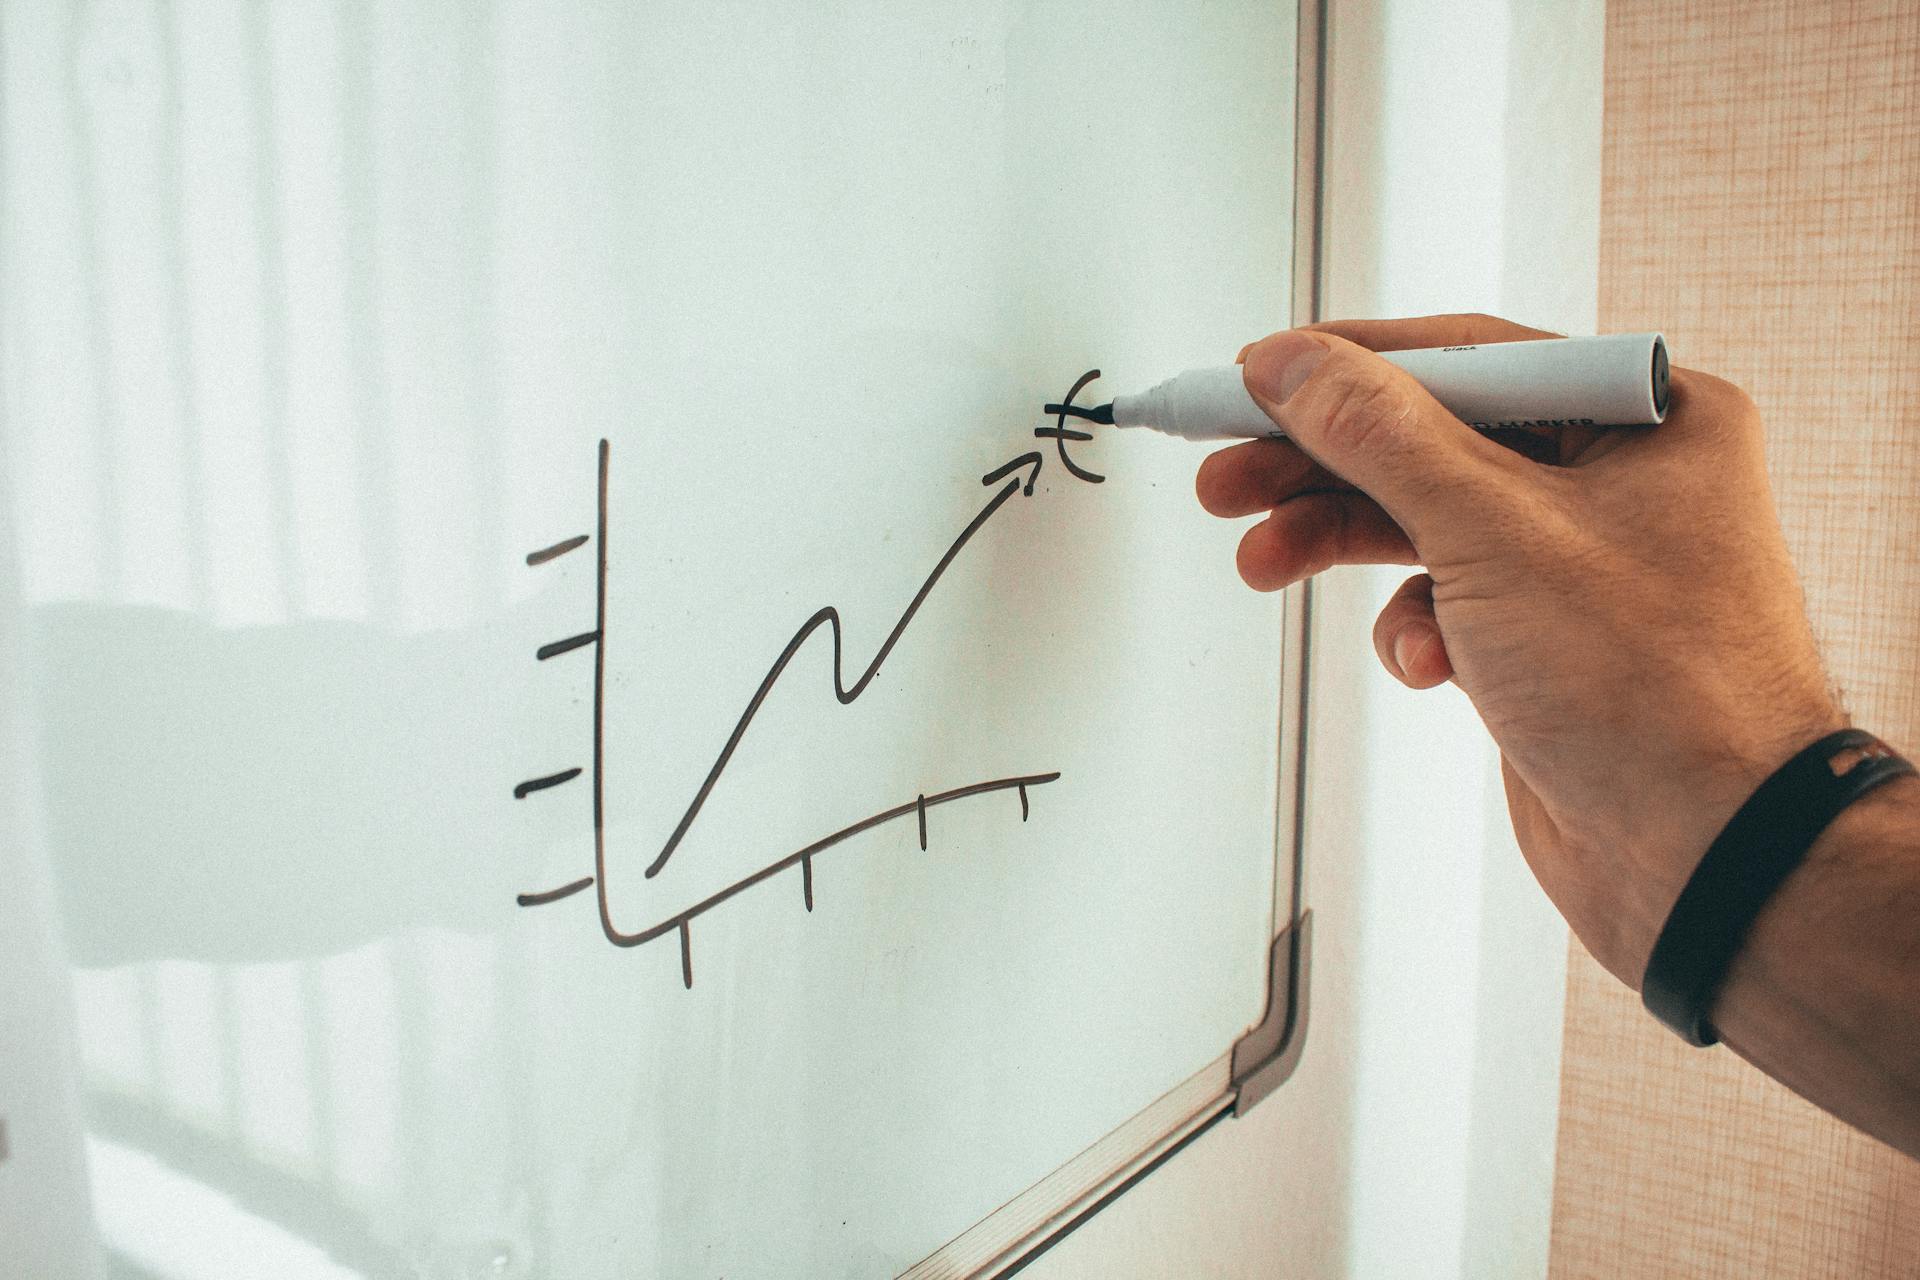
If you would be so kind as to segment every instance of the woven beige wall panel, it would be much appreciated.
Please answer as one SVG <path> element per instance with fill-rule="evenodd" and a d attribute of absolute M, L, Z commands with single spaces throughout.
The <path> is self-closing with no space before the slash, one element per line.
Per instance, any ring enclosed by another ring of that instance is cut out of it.
<path fill-rule="evenodd" d="M 1750 389 L 1766 414 L 1776 495 L 1829 663 L 1857 721 L 1910 749 L 1920 749 L 1920 4 L 1827 4 L 1765 0 L 1611 0 L 1608 17 L 1601 267 L 1600 330 L 1665 329 L 1676 363 L 1717 372 Z M 1830 1119 L 1722 1049 L 1691 1051 L 1659 1026 L 1575 944 L 1569 976 L 1551 1274 L 1557 1278 L 1685 1277 L 1920 1277 L 1920 1165 Z"/>

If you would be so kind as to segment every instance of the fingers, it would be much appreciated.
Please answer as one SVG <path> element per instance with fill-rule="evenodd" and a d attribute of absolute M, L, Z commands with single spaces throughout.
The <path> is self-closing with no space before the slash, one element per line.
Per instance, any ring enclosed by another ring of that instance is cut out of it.
<path fill-rule="evenodd" d="M 1479 435 L 1444 408 L 1407 373 L 1353 342 L 1330 334 L 1295 329 L 1272 335 L 1247 350 L 1244 375 L 1248 392 L 1293 442 L 1327 469 L 1368 493 L 1425 549 L 1425 534 L 1452 526 L 1465 537 L 1489 506 L 1511 492 L 1531 470 L 1529 463 Z"/>
<path fill-rule="evenodd" d="M 1551 331 L 1535 329 L 1489 315 L 1470 313 L 1437 315 L 1399 319 L 1363 319 L 1328 321 L 1303 326 L 1312 331 L 1338 336 L 1373 351 L 1390 351 L 1564 337 Z M 1241 350 L 1239 359 L 1243 362 L 1253 343 Z"/>
<path fill-rule="evenodd" d="M 1416 558 L 1410 539 L 1379 506 L 1356 491 L 1308 493 L 1282 503 L 1263 521 L 1249 529 L 1238 546 L 1237 561 L 1240 574 L 1249 586 L 1262 591 L 1277 590 L 1338 564 L 1377 563 L 1411 564 Z"/>
<path fill-rule="evenodd" d="M 1349 487 L 1320 466 L 1288 440 L 1256 440 L 1218 450 L 1203 460 L 1196 478 L 1196 491 L 1203 509 L 1216 516 L 1235 518 L 1269 510 L 1306 491 Z"/>
<path fill-rule="evenodd" d="M 1373 631 L 1374 646 L 1382 664 L 1397 679 L 1414 689 L 1428 689 L 1452 679 L 1453 668 L 1433 610 L 1433 579 L 1423 572 L 1408 579 L 1393 595 L 1378 616 Z"/>
<path fill-rule="evenodd" d="M 1559 333 L 1527 327 L 1495 316 L 1474 313 L 1438 315 L 1400 319 L 1378 320 L 1361 319 L 1322 322 L 1307 326 L 1311 330 L 1341 337 L 1374 351 L 1392 351 L 1436 347 L 1485 344 L 1564 337 Z"/>

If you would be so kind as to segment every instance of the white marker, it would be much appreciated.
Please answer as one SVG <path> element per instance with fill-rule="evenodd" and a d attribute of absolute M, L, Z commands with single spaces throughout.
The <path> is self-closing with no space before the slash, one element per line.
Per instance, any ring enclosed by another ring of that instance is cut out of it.
<path fill-rule="evenodd" d="M 1668 405 L 1668 365 L 1664 339 L 1658 332 L 1524 341 L 1383 352 L 1382 357 L 1410 373 L 1449 411 L 1477 429 L 1654 425 L 1662 421 Z M 1110 405 L 1067 413 L 1120 427 L 1142 426 L 1196 441 L 1285 436 L 1246 390 L 1241 365 L 1187 371 L 1142 393 L 1117 397 Z"/>

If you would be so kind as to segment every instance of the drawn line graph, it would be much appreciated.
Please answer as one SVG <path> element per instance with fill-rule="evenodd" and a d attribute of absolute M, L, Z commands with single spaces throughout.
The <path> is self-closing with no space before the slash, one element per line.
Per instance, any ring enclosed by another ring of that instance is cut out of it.
<path fill-rule="evenodd" d="M 596 555 L 595 628 L 539 647 L 535 657 L 542 662 L 588 645 L 595 648 L 592 711 L 593 752 L 589 771 L 595 851 L 594 874 L 548 890 L 517 895 L 521 907 L 544 906 L 597 886 L 598 913 L 605 938 L 616 946 L 633 947 L 674 932 L 680 941 L 683 984 L 692 985 L 690 926 L 694 919 L 740 893 L 798 864 L 801 870 L 803 903 L 810 913 L 814 905 L 812 859 L 822 851 L 883 824 L 915 815 L 920 849 L 928 848 L 927 810 L 940 805 L 998 791 L 1017 790 L 1023 823 L 1030 814 L 1029 789 L 1058 780 L 1058 771 L 987 780 L 917 797 L 837 830 L 744 876 L 704 899 L 645 928 L 629 932 L 614 926 L 609 905 L 604 779 L 609 441 L 599 441 L 596 526 L 593 535 L 577 535 L 526 556 L 530 567 L 546 563 L 593 541 Z M 955 539 L 920 586 L 867 666 L 851 684 L 846 681 L 842 619 L 836 607 L 824 606 L 805 621 L 786 644 L 754 692 L 676 826 L 644 871 L 650 879 L 665 867 L 691 829 L 762 705 L 808 640 L 824 626 L 831 635 L 833 692 L 841 706 L 854 702 L 868 688 L 931 592 L 957 557 L 993 516 L 1018 494 L 1032 495 L 1043 463 L 1042 454 L 1029 451 L 981 477 L 987 488 L 1006 480 Z M 1066 440 L 1089 438 L 1066 430 L 1063 412 L 1054 427 L 1035 429 L 1035 437 L 1054 439 L 1069 473 L 1094 483 L 1104 479 L 1075 466 L 1065 451 Z M 516 799 L 569 782 L 583 772 L 578 767 L 519 782 L 513 789 Z M 1097 369 L 1079 378 L 1064 399 L 1067 406 L 1084 386 L 1098 376 Z"/>

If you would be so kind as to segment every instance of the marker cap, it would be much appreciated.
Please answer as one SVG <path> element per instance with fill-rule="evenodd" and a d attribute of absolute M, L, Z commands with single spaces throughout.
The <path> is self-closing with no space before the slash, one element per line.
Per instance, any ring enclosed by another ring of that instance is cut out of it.
<path fill-rule="evenodd" d="M 1667 409 L 1669 372 L 1663 336 L 1655 332 L 1458 346 L 1382 353 L 1383 357 L 1409 372 L 1441 403 L 1468 424 L 1482 429 L 1577 425 L 1627 426 L 1659 424 Z"/>

